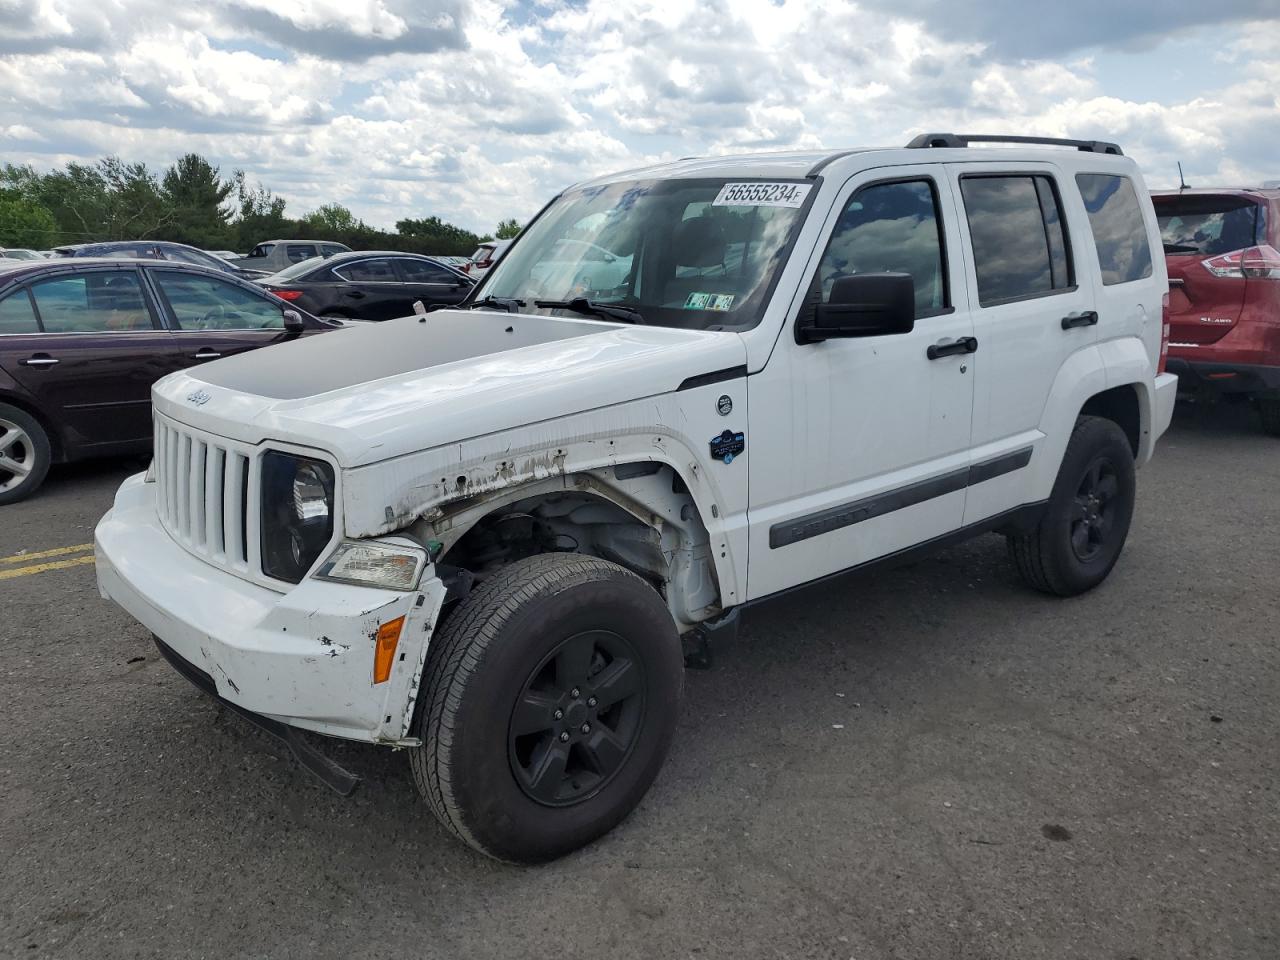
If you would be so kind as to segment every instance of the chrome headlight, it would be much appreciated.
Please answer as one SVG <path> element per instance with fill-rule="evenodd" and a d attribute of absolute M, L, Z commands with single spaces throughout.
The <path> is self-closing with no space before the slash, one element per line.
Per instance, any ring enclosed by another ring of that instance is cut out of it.
<path fill-rule="evenodd" d="M 425 550 L 402 543 L 363 541 L 342 541 L 316 571 L 315 578 L 344 583 L 403 591 L 414 590 L 428 558 Z"/>
<path fill-rule="evenodd" d="M 335 473 L 330 465 L 315 459 L 270 450 L 263 456 L 261 479 L 261 547 L 263 572 L 272 577 L 292 583 L 300 581 L 333 537 Z"/>

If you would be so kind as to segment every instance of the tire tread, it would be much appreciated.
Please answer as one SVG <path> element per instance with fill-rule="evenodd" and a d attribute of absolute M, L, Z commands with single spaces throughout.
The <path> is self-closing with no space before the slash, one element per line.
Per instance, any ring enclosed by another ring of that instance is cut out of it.
<path fill-rule="evenodd" d="M 630 578 L 648 587 L 641 578 L 617 564 L 582 554 L 543 554 L 516 561 L 494 574 L 475 589 L 445 621 L 428 652 L 423 689 L 419 699 L 419 730 L 424 745 L 409 753 L 414 780 L 437 820 L 461 841 L 489 856 L 495 856 L 467 827 L 451 787 L 453 775 L 449 757 L 466 683 L 480 666 L 486 649 L 496 640 L 503 626 L 524 606 L 543 594 L 571 582 L 579 583 L 592 580 Z"/>
<path fill-rule="evenodd" d="M 1054 545 L 1051 539 L 1055 534 L 1043 519 L 1030 532 L 1007 535 L 1008 554 L 1013 565 L 1026 584 L 1041 592 L 1059 596 L 1072 596 L 1079 592 L 1058 570 L 1053 557 Z M 1077 418 L 1066 448 L 1058 476 L 1055 480 L 1052 496 L 1054 501 L 1064 495 L 1062 470 L 1073 461 L 1077 450 L 1082 446 L 1095 442 L 1099 432 L 1121 429 L 1112 421 L 1102 417 L 1083 415 Z"/>

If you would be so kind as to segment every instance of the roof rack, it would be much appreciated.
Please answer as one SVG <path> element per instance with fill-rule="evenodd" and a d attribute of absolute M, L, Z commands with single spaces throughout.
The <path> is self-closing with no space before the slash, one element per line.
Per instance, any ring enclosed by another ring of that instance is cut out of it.
<path fill-rule="evenodd" d="M 909 149 L 934 148 L 963 148 L 973 143 L 1006 143 L 1069 146 L 1083 152 L 1099 153 L 1121 156 L 1122 152 L 1118 145 L 1111 142 L 1028 136 L 959 134 L 947 133 L 927 133 L 916 136 L 905 146 Z"/>

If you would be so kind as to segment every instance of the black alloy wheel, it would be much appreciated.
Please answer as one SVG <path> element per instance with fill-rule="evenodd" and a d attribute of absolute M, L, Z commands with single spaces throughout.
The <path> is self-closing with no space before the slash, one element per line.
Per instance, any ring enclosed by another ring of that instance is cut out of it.
<path fill-rule="evenodd" d="M 1117 500 L 1120 486 L 1116 465 L 1105 455 L 1096 458 L 1089 466 L 1082 477 L 1075 496 L 1076 513 L 1071 522 L 1071 544 L 1076 557 L 1083 563 L 1091 563 L 1109 546 L 1110 536 L 1116 525 Z"/>
<path fill-rule="evenodd" d="M 612 631 L 597 630 L 580 633 L 564 640 L 531 673 L 512 713 L 509 732 L 509 760 L 519 788 L 534 801 L 550 806 L 567 806 L 588 800 L 607 784 L 629 757 L 642 723 L 644 707 L 643 666 L 626 640 Z"/>

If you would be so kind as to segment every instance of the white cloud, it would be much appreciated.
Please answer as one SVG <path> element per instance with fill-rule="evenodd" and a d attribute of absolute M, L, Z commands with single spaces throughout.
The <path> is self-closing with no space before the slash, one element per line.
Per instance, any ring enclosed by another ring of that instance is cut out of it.
<path fill-rule="evenodd" d="M 433 213 L 482 231 L 506 216 L 528 217 L 563 186 L 595 174 L 677 156 L 757 149 L 898 144 L 922 130 L 1013 131 L 1117 140 L 1144 165 L 1151 183 L 1167 185 L 1180 158 L 1192 182 L 1248 182 L 1280 176 L 1280 19 L 1242 21 L 1266 3 L 1228 2 L 1215 21 L 1176 4 L 1166 23 L 1182 44 L 1204 31 L 1204 86 L 1180 97 L 1152 96 L 1153 82 L 1124 72 L 1133 63 L 1149 68 L 1162 40 L 1154 18 L 1114 16 L 1111 32 L 1061 20 L 1060 5 L 1021 3 L 1002 20 L 979 0 L 956 0 L 938 19 L 920 1 L 756 0 L 432 0 L 313 0 L 283 5 L 273 0 L 217 0 L 193 7 L 152 0 L 1 0 L 7 23 L 0 40 L 0 128 L 7 160 L 52 165 L 114 153 L 162 168 L 183 152 L 198 151 L 228 171 L 238 167 L 289 199 L 293 214 L 336 200 L 377 225 Z"/>

